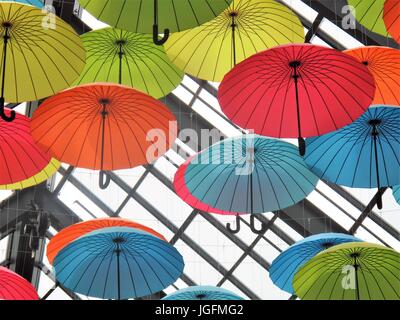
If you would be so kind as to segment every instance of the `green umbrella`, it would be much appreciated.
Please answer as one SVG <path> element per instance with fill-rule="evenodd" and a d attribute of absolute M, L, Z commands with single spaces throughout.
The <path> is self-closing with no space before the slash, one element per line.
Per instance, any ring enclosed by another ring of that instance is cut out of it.
<path fill-rule="evenodd" d="M 133 87 L 142 91 L 156 98 L 160 98 L 165 96 L 177 87 L 182 80 L 184 73 L 177 68 L 168 58 L 162 46 L 158 46 L 153 43 L 151 35 L 134 33 L 112 28 L 106 28 L 89 32 L 81 36 L 85 48 L 87 53 L 86 66 L 80 78 L 76 84 L 80 84 L 98 82 L 110 82 L 117 83 Z"/>
<path fill-rule="evenodd" d="M 299 298 L 307 300 L 400 300 L 400 254 L 394 250 L 383 246 L 364 242 L 351 242 L 334 246 L 320 253 L 301 267 L 294 277 L 293 286 L 295 293 Z"/>
<path fill-rule="evenodd" d="M 386 37 L 388 37 L 388 33 L 383 19 L 383 15 L 385 0 L 347 0 L 348 4 L 354 8 L 353 13 L 357 21 L 366 28 L 371 31 Z"/>
<path fill-rule="evenodd" d="M 79 0 L 81 6 L 97 18 L 111 26 L 134 32 L 152 34 L 155 43 L 161 45 L 167 40 L 170 32 L 175 32 L 189 29 L 211 20 L 228 7 L 232 0 L 171 0 L 167 1 L 149 0 Z M 164 36 L 162 39 L 158 39 L 159 28 L 163 30 Z"/>

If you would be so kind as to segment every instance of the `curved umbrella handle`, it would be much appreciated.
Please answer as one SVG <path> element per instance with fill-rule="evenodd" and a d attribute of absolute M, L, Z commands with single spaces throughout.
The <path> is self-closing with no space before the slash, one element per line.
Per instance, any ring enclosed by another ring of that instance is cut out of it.
<path fill-rule="evenodd" d="M 104 171 L 100 171 L 99 178 L 99 185 L 100 189 L 106 189 L 109 185 L 111 181 L 111 177 Z"/>
<path fill-rule="evenodd" d="M 239 232 L 241 228 L 239 215 L 236 215 L 236 227 L 237 228 L 233 229 L 232 230 L 231 223 L 227 223 L 227 226 L 226 227 L 229 232 L 233 234 L 235 234 Z"/>
<path fill-rule="evenodd" d="M 15 119 L 16 115 L 15 111 L 13 110 L 10 111 L 10 115 L 9 116 L 5 114 L 5 107 L 4 109 L 5 100 L 4 98 L 0 98 L 0 116 L 3 120 L 7 122 L 11 122 Z"/>
<path fill-rule="evenodd" d="M 262 224 L 261 229 L 256 229 L 255 224 L 255 217 L 256 216 L 252 215 L 250 217 L 250 227 L 253 233 L 258 234 L 263 234 L 267 231 L 267 227 L 265 223 L 263 223 L 262 221 L 261 226 Z"/>
<path fill-rule="evenodd" d="M 164 29 L 164 35 L 160 40 L 159 38 L 159 34 L 158 25 L 153 25 L 153 42 L 157 45 L 161 46 L 162 45 L 168 40 L 170 34 L 170 30 L 168 29 Z"/>
<path fill-rule="evenodd" d="M 302 156 L 306 155 L 305 154 L 306 148 L 306 146 L 304 138 L 300 137 L 298 139 L 299 150 L 299 154 Z"/>

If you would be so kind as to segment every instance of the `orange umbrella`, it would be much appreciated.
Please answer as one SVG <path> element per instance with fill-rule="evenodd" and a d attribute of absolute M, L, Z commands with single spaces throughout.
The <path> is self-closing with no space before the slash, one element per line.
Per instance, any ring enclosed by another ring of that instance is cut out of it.
<path fill-rule="evenodd" d="M 84 85 L 69 89 L 46 100 L 34 113 L 31 124 L 32 135 L 36 142 L 46 151 L 51 151 L 55 158 L 61 161 L 77 167 L 100 170 L 100 187 L 104 189 L 110 183 L 110 178 L 105 171 L 131 168 L 152 162 L 166 152 L 174 142 L 177 136 L 176 119 L 166 106 L 157 100 L 137 90 L 124 86 L 113 84 L 98 83 L 94 84 Z"/>
<path fill-rule="evenodd" d="M 140 224 L 134 222 L 127 219 L 117 218 L 101 218 L 78 223 L 63 229 L 52 238 L 47 247 L 47 258 L 52 265 L 55 258 L 59 251 L 78 238 L 86 234 L 96 230 L 104 228 L 119 227 L 129 227 L 141 230 L 151 234 L 165 241 L 167 241 L 162 235 L 150 228 Z"/>
<path fill-rule="evenodd" d="M 348 54 L 354 57 L 367 66 L 374 78 L 376 86 L 375 96 L 372 104 L 400 105 L 400 51 L 389 47 L 368 46 L 344 51 Z"/>
<path fill-rule="evenodd" d="M 398 0 L 386 0 L 384 7 L 383 17 L 386 28 L 389 34 L 399 43 L 400 43 L 400 1 Z"/>

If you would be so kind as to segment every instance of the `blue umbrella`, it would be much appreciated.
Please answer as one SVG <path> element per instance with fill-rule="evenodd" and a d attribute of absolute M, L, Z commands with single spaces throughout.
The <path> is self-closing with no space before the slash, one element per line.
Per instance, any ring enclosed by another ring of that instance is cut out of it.
<path fill-rule="evenodd" d="M 41 0 L 0 0 L 0 2 L 15 2 L 30 5 L 35 6 L 40 8 L 44 6 L 44 0 L 43 1 Z"/>
<path fill-rule="evenodd" d="M 378 188 L 400 184 L 400 108 L 393 106 L 372 106 L 358 119 L 353 123 L 337 131 L 318 137 L 306 139 L 307 151 L 304 159 L 311 170 L 321 178 L 336 184 L 350 187 L 365 188 Z M 378 201 L 378 208 L 382 208 L 381 197 Z"/>
<path fill-rule="evenodd" d="M 323 233 L 308 237 L 294 244 L 284 251 L 273 261 L 269 270 L 269 275 L 271 279 L 278 287 L 287 292 L 293 294 L 294 290 L 292 284 L 294 276 L 299 269 L 308 261 L 319 253 L 335 245 L 350 242 L 360 242 L 361 240 L 351 235 L 336 233 Z"/>
<path fill-rule="evenodd" d="M 184 266 L 183 258 L 175 248 L 166 242 L 146 232 L 137 229 L 124 227 L 111 227 L 97 230 L 87 234 L 72 242 L 58 253 L 54 261 L 54 265 L 57 281 L 73 291 L 89 296 L 107 299 L 126 299 L 146 296 L 159 292 L 175 282 L 181 276 Z"/>
<path fill-rule="evenodd" d="M 395 199 L 397 202 L 398 203 L 400 204 L 400 185 L 396 185 L 398 186 L 394 186 L 393 189 L 393 195 Z"/>
<path fill-rule="evenodd" d="M 194 286 L 183 289 L 179 290 L 163 298 L 162 300 L 244 300 L 243 298 L 225 289 L 219 287 L 209 286 Z"/>
<path fill-rule="evenodd" d="M 317 184 L 318 178 L 309 170 L 298 152 L 298 148 L 289 143 L 256 135 L 248 135 L 226 139 L 203 151 L 193 158 L 187 167 L 184 178 L 187 188 L 192 195 L 200 201 L 216 209 L 233 212 L 257 214 L 277 210 L 291 206 L 306 198 L 308 194 L 312 192 Z M 254 227 L 254 218 L 252 214 L 252 226 L 253 232 L 257 232 Z M 239 229 L 230 231 L 236 233 Z"/>

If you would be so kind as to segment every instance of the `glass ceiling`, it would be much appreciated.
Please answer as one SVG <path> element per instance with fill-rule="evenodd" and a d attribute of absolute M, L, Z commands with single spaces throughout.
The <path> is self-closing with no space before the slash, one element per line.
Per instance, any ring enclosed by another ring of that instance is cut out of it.
<path fill-rule="evenodd" d="M 280 252 L 296 241 L 300 240 L 310 232 L 317 221 L 306 217 L 303 203 L 303 212 L 298 212 L 299 219 L 304 230 L 294 229 L 291 219 L 286 219 L 277 213 L 263 213 L 264 221 L 271 221 L 271 228 L 263 235 L 254 235 L 248 227 L 242 227 L 240 232 L 234 235 L 226 232 L 225 225 L 229 222 L 234 223 L 234 218 L 210 214 L 199 213 L 184 202 L 173 192 L 172 181 L 178 166 L 182 164 L 188 156 L 198 152 L 192 144 L 184 143 L 186 137 L 180 136 L 171 150 L 152 165 L 114 172 L 111 183 L 106 191 L 98 188 L 98 175 L 90 170 L 76 169 L 63 165 L 51 182 L 51 191 L 57 193 L 57 199 L 63 203 L 83 220 L 117 215 L 136 221 L 152 228 L 163 234 L 179 251 L 183 256 L 185 261 L 184 275 L 172 286 L 164 290 L 166 294 L 191 285 L 219 285 L 249 299 L 260 299 L 271 300 L 291 298 L 289 294 L 274 286 L 268 277 L 268 269 L 271 263 Z M 183 82 L 172 94 L 179 106 L 180 113 L 190 116 L 196 115 L 211 127 L 219 130 L 221 138 L 239 135 L 245 132 L 233 124 L 222 114 L 215 95 L 219 84 L 202 81 L 185 76 Z M 336 190 L 320 180 L 315 191 L 306 198 L 326 215 L 322 219 L 327 232 L 334 230 L 329 218 L 348 231 L 377 191 L 375 190 L 342 188 L 344 197 Z M 367 217 L 354 235 L 371 242 L 381 243 L 400 251 L 400 210 L 389 190 L 383 195 L 384 207 L 381 211 L 374 208 L 374 219 Z M 52 269 L 44 254 L 42 270 L 39 283 L 39 295 L 48 299 L 89 299 L 83 295 L 75 296 L 55 285 Z M 329 20 L 323 18 L 318 34 L 313 37 L 311 43 L 331 46 L 317 35 L 321 34 L 330 34 L 341 48 L 352 48 L 364 45 Z M 311 25 L 318 13 L 309 6 L 306 1 L 294 0 L 281 0 Z M 86 12 L 77 10 L 83 22 L 93 29 L 101 28 L 105 25 L 95 19 Z M 4 237 L 0 242 L 0 262 L 5 260 L 8 237 Z M 10 197 L 11 192 L 0 191 L 0 200 Z M 25 113 L 26 104 L 21 104 L 15 109 Z M 57 230 L 51 227 L 48 236 L 56 234 Z M 386 225 L 391 226 L 395 233 L 386 231 Z M 171 103 L 169 99 L 162 99 L 167 104 Z M 297 141 L 287 140 L 293 144 Z"/>

